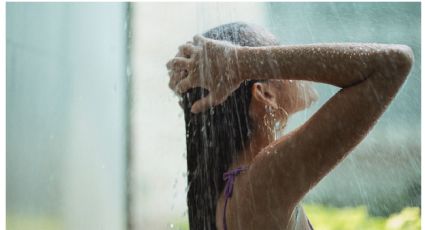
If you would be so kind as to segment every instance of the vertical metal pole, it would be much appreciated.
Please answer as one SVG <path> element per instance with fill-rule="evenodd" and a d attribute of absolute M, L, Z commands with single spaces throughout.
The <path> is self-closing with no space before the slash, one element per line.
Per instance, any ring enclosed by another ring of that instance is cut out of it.
<path fill-rule="evenodd" d="M 134 228 L 133 224 L 132 201 L 132 176 L 133 172 L 132 165 L 132 137 L 131 116 L 133 91 L 132 82 L 132 66 L 131 62 L 132 52 L 132 16 L 133 12 L 131 3 L 126 3 L 126 25 L 125 29 L 127 43 L 126 54 L 126 62 L 127 64 L 125 76 L 126 76 L 126 103 L 125 107 L 126 119 L 126 151 L 126 171 L 125 175 L 126 183 L 125 191 L 126 197 L 125 207 L 126 213 L 126 230 L 133 230 Z"/>

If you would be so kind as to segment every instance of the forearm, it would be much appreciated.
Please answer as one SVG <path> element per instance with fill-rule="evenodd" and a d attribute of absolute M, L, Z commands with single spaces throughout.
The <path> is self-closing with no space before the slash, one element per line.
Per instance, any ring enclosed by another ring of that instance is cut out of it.
<path fill-rule="evenodd" d="M 237 66 L 240 78 L 244 80 L 254 79 L 258 80 L 277 79 L 282 79 L 305 80 L 331 84 L 343 88 L 351 86 L 365 80 L 375 72 L 393 72 L 410 65 L 413 57 L 411 49 L 407 46 L 403 45 L 363 44 L 348 44 L 322 44 L 281 46 L 267 47 L 242 47 L 237 50 Z"/>

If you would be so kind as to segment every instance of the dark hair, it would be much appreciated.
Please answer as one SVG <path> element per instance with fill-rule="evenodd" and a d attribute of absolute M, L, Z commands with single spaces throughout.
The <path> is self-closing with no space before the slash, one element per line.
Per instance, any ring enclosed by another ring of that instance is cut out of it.
<path fill-rule="evenodd" d="M 223 173 L 228 169 L 236 155 L 244 149 L 250 135 L 251 123 L 248 112 L 251 99 L 251 88 L 255 81 L 246 81 L 221 104 L 198 114 L 190 113 L 191 104 L 207 95 L 207 90 L 196 88 L 190 90 L 182 96 L 182 103 L 185 115 L 186 129 L 188 182 L 187 199 L 190 229 L 194 230 L 203 229 L 212 230 L 216 229 L 215 218 L 217 200 L 224 188 Z M 216 27 L 203 34 L 205 37 L 217 40 L 224 40 L 240 46 L 248 46 L 252 47 L 278 45 L 277 39 L 271 34 L 260 27 L 243 23 L 231 23 Z"/>

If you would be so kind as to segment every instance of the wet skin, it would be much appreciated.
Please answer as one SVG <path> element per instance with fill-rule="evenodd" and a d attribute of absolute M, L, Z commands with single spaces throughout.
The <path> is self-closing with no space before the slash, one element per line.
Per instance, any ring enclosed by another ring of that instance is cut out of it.
<path fill-rule="evenodd" d="M 230 43 L 212 40 L 196 35 L 194 41 L 182 45 L 178 55 L 167 64 L 170 71 L 170 87 L 180 94 L 193 87 L 202 87 L 208 89 L 211 94 L 192 105 L 192 112 L 199 112 L 224 101 L 244 80 L 268 80 L 256 83 L 252 88 L 252 97 L 249 113 L 254 124 L 254 129 L 247 148 L 233 164 L 231 169 L 244 165 L 250 165 L 249 170 L 236 178 L 232 199 L 228 203 L 227 220 L 228 229 L 284 229 L 291 224 L 290 217 L 295 207 L 308 191 L 314 186 L 351 152 L 354 147 L 364 138 L 393 99 L 407 77 L 413 62 L 413 54 L 411 49 L 404 45 L 368 44 L 320 44 L 262 47 L 243 47 L 231 45 Z M 302 126 L 274 141 L 272 130 L 267 124 L 276 121 L 276 116 L 270 117 L 270 111 L 285 111 L 278 120 L 286 121 L 288 116 L 307 107 L 317 99 L 317 93 L 304 81 L 312 81 L 333 85 L 342 88 L 306 122 Z M 222 220 L 224 200 L 221 194 L 217 206 L 216 221 L 218 229 L 223 229 Z"/>

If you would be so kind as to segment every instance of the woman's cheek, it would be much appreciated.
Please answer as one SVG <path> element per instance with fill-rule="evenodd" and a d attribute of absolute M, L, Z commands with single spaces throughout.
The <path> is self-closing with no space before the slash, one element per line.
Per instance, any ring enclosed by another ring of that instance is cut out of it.
<path fill-rule="evenodd" d="M 312 104 L 319 99 L 319 95 L 316 89 L 314 88 L 312 83 L 310 82 L 304 81 L 299 84 L 301 84 L 303 89 L 302 89 L 305 93 L 305 106 L 308 107 Z"/>
<path fill-rule="evenodd" d="M 317 101 L 319 97 L 318 93 L 314 88 L 310 82 L 306 81 L 293 81 L 293 83 L 290 87 L 291 89 L 290 91 L 292 95 L 290 98 L 293 112 L 297 112 L 303 110 L 307 108 L 316 101 Z"/>

